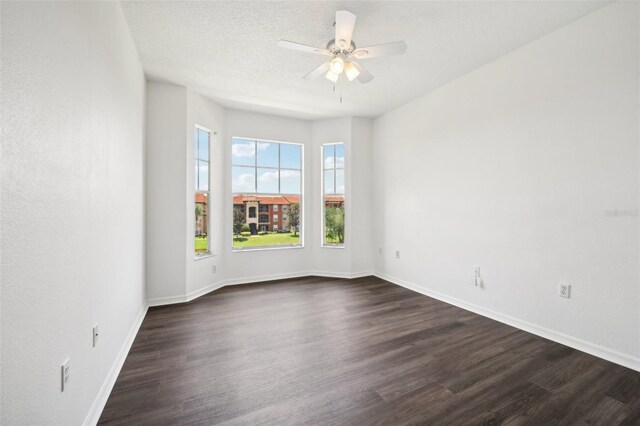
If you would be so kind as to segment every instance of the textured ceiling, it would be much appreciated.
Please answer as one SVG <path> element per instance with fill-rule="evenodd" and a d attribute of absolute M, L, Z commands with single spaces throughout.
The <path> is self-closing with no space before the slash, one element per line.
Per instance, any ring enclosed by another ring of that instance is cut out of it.
<path fill-rule="evenodd" d="M 301 1 L 279 2 L 253 1 L 245 2 L 123 1 L 123 9 L 147 76 L 152 79 L 172 82 L 186 86 L 228 107 L 305 118 L 318 118 L 348 115 L 375 117 L 397 107 L 603 6 L 607 2 L 497 1 L 438 2 L 398 1 L 361 2 Z M 324 57 L 280 48 L 275 45 L 280 38 L 320 47 L 333 37 L 333 24 L 336 10 L 348 10 L 358 15 L 353 40 L 360 47 L 398 40 L 405 40 L 409 48 L 404 56 L 370 59 L 362 62 L 376 79 L 365 85 L 356 82 L 343 84 L 343 104 L 339 102 L 330 82 L 323 78 L 310 82 L 301 77 L 322 63 Z"/>

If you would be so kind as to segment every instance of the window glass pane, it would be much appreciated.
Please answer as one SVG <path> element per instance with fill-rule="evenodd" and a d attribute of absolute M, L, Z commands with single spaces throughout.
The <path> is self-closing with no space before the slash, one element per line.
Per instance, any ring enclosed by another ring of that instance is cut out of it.
<path fill-rule="evenodd" d="M 336 183 L 335 181 L 336 186 L 335 191 L 339 194 L 344 194 L 344 170 L 336 170 L 336 176 L 335 174 Z"/>
<path fill-rule="evenodd" d="M 282 144 L 280 146 L 280 167 L 284 168 L 296 169 L 301 170 L 301 158 L 302 148 L 300 145 Z"/>
<path fill-rule="evenodd" d="M 232 188 L 234 201 L 233 222 L 233 250 L 290 246 L 301 246 L 301 212 L 302 170 L 303 162 L 301 145 L 273 142 L 251 141 L 232 138 Z"/>
<path fill-rule="evenodd" d="M 324 193 L 327 194 L 333 194 L 335 193 L 334 188 L 334 170 L 325 170 L 324 173 Z"/>
<path fill-rule="evenodd" d="M 344 169 L 345 165 L 344 148 L 344 143 L 323 145 L 323 158 L 325 170 L 323 172 L 323 193 L 324 193 L 322 222 L 324 235 L 321 245 L 328 246 L 344 246 L 345 212 L 344 208 L 345 174 Z"/>
<path fill-rule="evenodd" d="M 195 195 L 195 254 L 202 254 L 208 252 L 208 194 L 196 192 Z"/>
<path fill-rule="evenodd" d="M 232 191 L 238 193 L 253 193 L 256 191 L 255 184 L 255 168 L 251 167 L 232 167 Z"/>
<path fill-rule="evenodd" d="M 344 197 L 332 195 L 333 196 L 325 196 L 324 209 L 325 230 L 324 243 L 326 245 L 344 245 Z"/>
<path fill-rule="evenodd" d="M 275 143 L 257 142 L 257 165 L 264 167 L 271 167 L 278 168 L 278 144 Z"/>
<path fill-rule="evenodd" d="M 236 165 L 255 166 L 255 141 L 251 141 L 240 139 L 233 138 L 232 143 L 232 165 Z"/>
<path fill-rule="evenodd" d="M 207 161 L 209 160 L 209 135 L 205 130 L 198 129 L 198 157 L 199 159 Z"/>
<path fill-rule="evenodd" d="M 195 160 L 194 165 L 194 186 L 195 190 L 198 190 L 198 160 Z"/>
<path fill-rule="evenodd" d="M 334 161 L 335 151 L 334 149 L 335 145 L 324 145 L 324 169 L 333 169 L 334 167 Z"/>
<path fill-rule="evenodd" d="M 197 159 L 198 157 L 198 133 L 199 129 L 195 127 L 194 132 L 194 158 Z"/>
<path fill-rule="evenodd" d="M 344 144 L 336 144 L 335 147 L 336 164 L 336 168 L 344 168 Z"/>
<path fill-rule="evenodd" d="M 257 191 L 259 193 L 264 193 L 271 194 L 278 193 L 278 169 L 269 169 L 257 168 L 258 177 L 257 186 L 258 186 Z"/>
<path fill-rule="evenodd" d="M 285 170 L 280 170 L 280 192 L 284 194 L 301 194 L 301 172 L 297 170 Z"/>
<path fill-rule="evenodd" d="M 205 161 L 199 160 L 198 163 L 199 164 L 198 169 L 198 190 L 208 191 L 209 187 L 209 164 Z"/>

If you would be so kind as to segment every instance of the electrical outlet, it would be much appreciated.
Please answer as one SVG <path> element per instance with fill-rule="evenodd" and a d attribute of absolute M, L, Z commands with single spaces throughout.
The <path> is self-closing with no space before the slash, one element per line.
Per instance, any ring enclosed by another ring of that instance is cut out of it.
<path fill-rule="evenodd" d="M 64 391 L 68 384 L 70 377 L 70 364 L 69 366 L 70 360 L 66 359 L 62 365 L 61 368 L 61 392 L 65 392 Z"/>
<path fill-rule="evenodd" d="M 571 286 L 565 283 L 560 283 L 558 289 L 558 296 L 566 298 L 570 298 L 570 296 Z"/>
<path fill-rule="evenodd" d="M 474 269 L 474 285 L 477 286 L 482 286 L 482 279 L 480 273 L 480 268 L 479 266 L 475 266 Z"/>
<path fill-rule="evenodd" d="M 217 267 L 214 263 L 214 265 L 212 265 L 212 272 L 214 275 L 217 271 Z"/>
<path fill-rule="evenodd" d="M 98 342 L 98 337 L 99 333 L 98 324 L 96 323 L 93 328 L 93 347 L 96 347 Z"/>
<path fill-rule="evenodd" d="M 395 255 L 395 256 L 398 260 L 400 257 L 400 251 L 396 250 Z"/>

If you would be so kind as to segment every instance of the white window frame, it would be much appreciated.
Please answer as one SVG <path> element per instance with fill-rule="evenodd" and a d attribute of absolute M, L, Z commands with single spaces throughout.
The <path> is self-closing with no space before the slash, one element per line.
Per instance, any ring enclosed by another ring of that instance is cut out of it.
<path fill-rule="evenodd" d="M 331 143 L 326 143 L 321 145 L 321 168 L 320 166 L 321 174 L 320 185 L 321 201 L 320 203 L 321 207 L 320 216 L 321 224 L 320 228 L 321 234 L 320 239 L 322 248 L 339 249 L 344 249 L 347 241 L 346 232 L 347 225 L 346 220 L 347 215 L 346 212 L 347 205 L 346 198 L 346 187 L 347 183 L 346 174 L 346 144 L 342 142 L 333 142 Z M 342 170 L 344 174 L 344 183 L 345 189 L 342 194 L 333 193 L 327 195 L 342 195 L 344 198 L 344 202 L 343 207 L 345 211 L 345 241 L 341 244 L 326 244 L 325 239 L 326 232 L 325 225 L 325 194 L 325 170 L 334 170 L 334 190 L 335 192 L 336 185 L 335 170 Z M 344 164 L 342 169 L 335 168 L 335 163 L 333 169 L 325 169 L 325 155 L 324 151 L 326 146 L 333 146 L 335 145 L 343 145 L 343 150 L 345 158 Z"/>
<path fill-rule="evenodd" d="M 194 153 L 199 151 L 199 138 L 195 137 L 201 131 L 206 133 L 208 137 L 207 158 L 208 159 L 204 160 L 199 157 L 199 153 L 194 155 L 194 165 L 198 172 L 195 176 L 194 188 L 193 207 L 191 211 L 195 211 L 195 194 L 201 194 L 205 195 L 207 200 L 206 212 L 207 245 L 206 251 L 197 254 L 194 247 L 194 255 L 196 259 L 207 257 L 212 255 L 211 246 L 211 214 L 210 216 L 211 208 L 211 137 L 212 131 L 206 127 L 196 124 L 194 129 Z M 199 167 L 200 161 L 206 161 L 208 166 L 208 171 L 207 175 L 208 181 L 206 191 L 199 189 L 198 181 L 199 177 Z M 194 222 L 194 232 L 195 230 L 195 224 Z"/>
<path fill-rule="evenodd" d="M 280 141 L 239 136 L 232 136 L 230 143 L 233 144 L 234 139 L 239 139 L 247 141 L 283 144 L 295 145 L 299 146 L 301 151 L 300 157 L 300 192 L 299 196 L 300 212 L 300 219 L 298 228 L 298 232 L 300 237 L 300 243 L 297 245 L 277 245 L 260 247 L 242 248 L 237 248 L 233 246 L 233 229 L 231 229 L 231 253 L 279 250 L 302 249 L 305 247 L 305 227 L 304 202 L 305 194 L 304 196 L 305 181 L 304 177 L 305 163 L 305 157 L 304 144 L 298 142 Z M 257 177 L 258 179 L 257 169 L 261 168 L 283 170 L 298 170 L 298 169 L 266 167 L 257 165 L 257 153 L 256 151 L 254 166 L 233 165 L 233 158 L 230 159 L 230 172 L 233 173 L 233 166 L 250 168 L 253 167 L 256 181 L 255 188 L 256 192 L 245 192 L 245 194 L 268 197 L 271 196 L 282 196 L 282 193 L 257 193 Z M 230 179 L 230 191 L 232 199 L 234 195 L 233 186 L 233 179 Z M 280 191 L 280 179 L 277 186 Z M 295 194 L 289 194 L 285 193 L 284 195 L 297 195 Z M 278 156 L 280 159 L 280 151 Z"/>

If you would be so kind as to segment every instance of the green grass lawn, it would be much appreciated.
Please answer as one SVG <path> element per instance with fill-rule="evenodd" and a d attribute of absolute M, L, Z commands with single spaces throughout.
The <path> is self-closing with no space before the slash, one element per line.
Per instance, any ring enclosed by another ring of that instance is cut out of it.
<path fill-rule="evenodd" d="M 195 250 L 196 254 L 202 253 L 207 251 L 207 237 L 195 237 Z"/>
<path fill-rule="evenodd" d="M 342 244 L 336 236 L 336 238 L 332 238 L 328 236 L 325 235 L 325 244 L 336 245 L 342 245 L 343 243 Z"/>
<path fill-rule="evenodd" d="M 300 244 L 300 233 L 294 236 L 293 233 L 268 233 L 270 234 L 244 237 L 239 237 L 234 236 L 233 241 L 233 248 L 256 247 L 268 246 L 287 245 L 296 245 Z"/>

